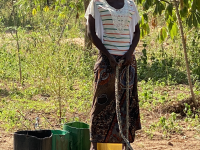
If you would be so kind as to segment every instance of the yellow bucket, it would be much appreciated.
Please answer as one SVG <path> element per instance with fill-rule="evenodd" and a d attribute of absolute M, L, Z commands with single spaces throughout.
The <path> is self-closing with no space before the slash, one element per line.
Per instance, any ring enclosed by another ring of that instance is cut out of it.
<path fill-rule="evenodd" d="M 122 144 L 114 143 L 97 143 L 97 150 L 122 150 Z"/>

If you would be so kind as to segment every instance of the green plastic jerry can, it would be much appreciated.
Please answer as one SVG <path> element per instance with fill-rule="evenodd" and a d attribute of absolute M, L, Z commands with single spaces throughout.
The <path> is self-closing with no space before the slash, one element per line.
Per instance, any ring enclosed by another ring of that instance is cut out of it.
<path fill-rule="evenodd" d="M 52 150 L 70 150 L 69 143 L 70 145 L 70 135 L 68 131 L 58 130 L 51 130 L 52 134 Z"/>
<path fill-rule="evenodd" d="M 64 124 L 63 129 L 64 130 L 69 132 L 70 134 L 71 139 L 70 144 L 70 150 L 89 150 L 90 148 L 90 138 L 89 129 L 89 125 L 82 122 L 70 122 L 72 123 L 68 123 Z"/>

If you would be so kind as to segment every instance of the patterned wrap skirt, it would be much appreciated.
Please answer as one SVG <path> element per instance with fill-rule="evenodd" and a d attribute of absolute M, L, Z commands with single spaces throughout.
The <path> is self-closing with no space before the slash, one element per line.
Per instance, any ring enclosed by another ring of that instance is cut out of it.
<path fill-rule="evenodd" d="M 121 136 L 119 132 L 119 128 L 116 113 L 115 89 L 115 73 L 116 71 L 111 68 L 109 62 L 108 58 L 104 55 L 100 54 L 94 67 L 95 78 L 94 87 L 94 95 L 92 108 L 91 112 L 90 133 L 90 141 L 96 143 L 125 143 Z M 139 106 L 137 88 L 137 69 L 135 56 L 133 54 L 132 58 L 132 62 L 129 69 L 129 125 L 130 123 L 129 130 L 129 142 L 132 143 L 135 137 L 135 131 L 141 129 L 140 117 L 139 110 Z M 122 123 L 122 127 L 123 133 L 126 137 L 126 66 L 122 66 L 119 72 L 119 90 L 120 108 Z M 114 56 L 118 63 L 121 56 Z"/>

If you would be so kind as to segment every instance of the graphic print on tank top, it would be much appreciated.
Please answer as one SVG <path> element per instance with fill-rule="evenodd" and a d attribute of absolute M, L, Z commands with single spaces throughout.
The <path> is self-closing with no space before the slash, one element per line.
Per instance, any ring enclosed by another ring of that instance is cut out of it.
<path fill-rule="evenodd" d="M 134 7 L 133 8 L 134 4 L 131 0 L 125 0 L 124 2 L 124 6 L 120 9 L 116 9 L 109 5 L 106 0 L 96 0 L 95 2 L 100 13 L 100 17 L 101 17 L 104 30 L 103 37 L 104 45 L 109 52 L 110 53 L 114 55 L 123 55 L 129 50 L 130 46 L 130 34 L 129 27 L 132 16 L 135 12 Z"/>

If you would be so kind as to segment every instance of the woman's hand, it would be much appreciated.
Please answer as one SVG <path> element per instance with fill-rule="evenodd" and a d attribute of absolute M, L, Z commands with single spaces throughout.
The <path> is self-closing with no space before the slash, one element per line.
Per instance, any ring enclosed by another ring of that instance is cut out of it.
<path fill-rule="evenodd" d="M 114 57 L 115 56 L 110 55 L 108 58 L 110 63 L 111 68 L 115 70 L 115 69 L 118 64 Z"/>
<path fill-rule="evenodd" d="M 130 65 L 132 62 L 132 54 L 131 54 L 128 52 L 126 52 L 121 58 L 121 60 L 125 60 L 124 61 L 123 65 L 126 66 Z"/>

